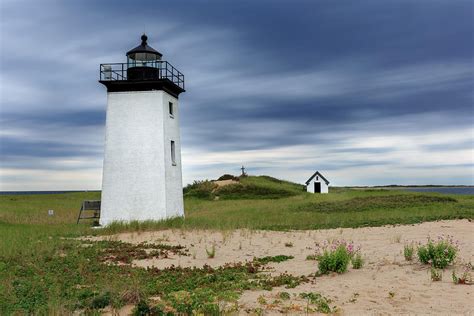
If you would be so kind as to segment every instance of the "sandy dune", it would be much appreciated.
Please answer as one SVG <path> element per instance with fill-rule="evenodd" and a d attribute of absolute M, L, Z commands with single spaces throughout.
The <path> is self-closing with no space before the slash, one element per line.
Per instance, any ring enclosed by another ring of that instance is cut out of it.
<path fill-rule="evenodd" d="M 461 314 L 474 315 L 474 287 L 469 285 L 456 285 L 452 283 L 451 274 L 453 267 L 446 269 L 440 282 L 431 281 L 428 267 L 415 263 L 405 262 L 402 252 L 405 243 L 416 242 L 426 242 L 428 236 L 435 238 L 440 234 L 451 235 L 460 242 L 460 251 L 454 268 L 460 269 L 461 262 L 474 262 L 474 224 L 466 220 L 454 220 L 393 227 L 385 227 L 284 232 L 238 230 L 229 232 L 168 230 L 155 232 L 118 234 L 108 238 L 136 243 L 145 241 L 184 245 L 189 249 L 191 256 L 179 256 L 166 259 L 140 260 L 133 263 L 138 266 L 153 266 L 161 268 L 172 265 L 189 266 L 201 266 L 205 264 L 219 266 L 229 262 L 237 262 L 265 256 L 291 255 L 296 258 L 284 262 L 271 264 L 273 275 L 285 272 L 295 275 L 308 275 L 317 271 L 317 262 L 305 260 L 307 255 L 314 254 L 316 242 L 334 239 L 352 240 L 360 246 L 366 263 L 362 269 L 358 270 L 349 269 L 345 274 L 318 277 L 293 289 L 276 288 L 272 291 L 245 291 L 239 301 L 242 312 L 258 307 L 265 307 L 265 315 L 278 314 L 286 307 L 293 305 L 290 314 L 304 314 L 302 310 L 306 303 L 295 297 L 274 306 L 266 306 L 258 303 L 257 298 L 262 295 L 267 302 L 272 302 L 280 291 L 297 294 L 303 292 L 318 292 L 332 300 L 331 306 L 338 306 L 339 313 L 348 315 L 361 314 L 448 314 L 457 315 Z M 206 250 L 214 244 L 216 248 L 216 256 L 212 259 L 207 258 Z M 285 243 L 293 243 L 290 248 Z"/>
<path fill-rule="evenodd" d="M 217 185 L 219 187 L 220 187 L 233 184 L 239 184 L 239 182 L 231 179 L 227 180 L 217 180 L 212 182 Z"/>

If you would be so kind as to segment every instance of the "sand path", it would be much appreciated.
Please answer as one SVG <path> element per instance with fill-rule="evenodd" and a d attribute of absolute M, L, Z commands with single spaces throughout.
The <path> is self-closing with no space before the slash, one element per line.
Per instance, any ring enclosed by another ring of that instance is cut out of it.
<path fill-rule="evenodd" d="M 198 230 L 194 231 L 176 230 L 136 233 L 125 233 L 107 237 L 128 242 L 137 243 L 144 241 L 184 245 L 189 249 L 191 256 L 178 256 L 167 259 L 139 260 L 133 262 L 140 267 L 151 266 L 162 268 L 174 265 L 199 267 L 205 265 L 220 266 L 230 262 L 242 262 L 257 257 L 281 255 L 292 255 L 294 259 L 279 263 L 271 264 L 273 275 L 285 272 L 295 275 L 308 275 L 317 271 L 317 262 L 306 260 L 307 255 L 315 254 L 315 243 L 333 239 L 351 240 L 360 246 L 366 263 L 361 270 L 350 269 L 344 274 L 318 277 L 293 289 L 276 288 L 271 291 L 245 291 L 239 301 L 242 313 L 257 308 L 263 308 L 266 315 L 278 314 L 292 306 L 288 314 L 304 314 L 303 309 L 307 303 L 295 296 L 302 292 L 317 292 L 332 300 L 331 306 L 338 306 L 339 313 L 348 315 L 361 314 L 381 315 L 388 314 L 446 314 L 457 315 L 461 314 L 474 315 L 474 286 L 453 284 L 451 277 L 453 268 L 460 269 L 462 262 L 474 262 L 474 224 L 466 220 L 432 222 L 413 225 L 303 231 L 281 232 L 240 230 L 219 232 Z M 426 242 L 428 236 L 435 238 L 441 234 L 454 236 L 460 243 L 460 251 L 455 265 L 445 270 L 442 282 L 431 282 L 429 268 L 415 262 L 411 263 L 405 261 L 403 254 L 404 244 L 412 242 Z M 275 305 L 270 304 L 282 290 L 294 295 L 291 299 Z M 214 243 L 216 250 L 215 258 L 207 259 L 206 247 L 209 250 Z M 263 296 L 268 304 L 258 304 L 259 296 Z"/>

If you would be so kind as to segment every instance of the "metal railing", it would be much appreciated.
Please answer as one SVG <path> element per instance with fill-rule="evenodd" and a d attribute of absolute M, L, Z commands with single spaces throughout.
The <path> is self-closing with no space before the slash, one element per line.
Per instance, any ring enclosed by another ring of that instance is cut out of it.
<path fill-rule="evenodd" d="M 116 81 L 139 80 L 146 80 L 167 79 L 169 80 L 184 90 L 184 75 L 169 63 L 166 61 L 151 61 L 147 62 L 140 62 L 132 64 L 124 63 L 120 63 L 100 64 L 100 81 Z M 129 74 L 129 70 L 133 72 L 133 79 Z M 143 67 L 149 68 L 142 72 L 138 69 L 144 69 Z"/>

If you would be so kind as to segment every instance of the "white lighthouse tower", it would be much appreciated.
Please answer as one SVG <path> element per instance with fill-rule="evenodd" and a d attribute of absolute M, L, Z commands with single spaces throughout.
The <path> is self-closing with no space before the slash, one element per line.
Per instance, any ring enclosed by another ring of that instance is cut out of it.
<path fill-rule="evenodd" d="M 100 82 L 107 87 L 107 102 L 105 147 L 101 204 L 100 224 L 103 226 L 115 221 L 133 221 L 158 220 L 178 216 L 184 216 L 179 121 L 180 115 L 178 97 L 184 91 L 184 76 L 168 62 L 161 60 L 162 55 L 147 44 L 147 37 L 144 33 L 141 44 L 127 53 L 127 63 L 100 64 Z"/>

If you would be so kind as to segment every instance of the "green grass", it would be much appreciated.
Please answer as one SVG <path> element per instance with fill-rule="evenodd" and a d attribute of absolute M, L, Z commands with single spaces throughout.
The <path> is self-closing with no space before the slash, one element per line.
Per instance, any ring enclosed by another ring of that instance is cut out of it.
<path fill-rule="evenodd" d="M 0 314 L 25 313 L 34 312 L 38 314 L 66 314 L 75 309 L 93 310 L 105 304 L 119 307 L 124 304 L 140 304 L 146 308 L 149 296 L 156 295 L 164 297 L 167 304 L 175 308 L 202 310 L 215 308 L 218 300 L 236 298 L 242 290 L 251 287 L 267 288 L 281 284 L 291 287 L 301 281 L 285 275 L 269 280 L 255 280 L 255 271 L 240 267 L 228 267 L 221 270 L 168 270 L 160 272 L 131 267 L 128 264 L 134 256 L 153 256 L 158 257 L 171 250 L 159 245 L 150 246 L 155 253 L 147 254 L 143 249 L 122 244 L 96 243 L 89 247 L 83 247 L 81 242 L 71 238 L 86 235 L 109 234 L 124 231 L 138 231 L 170 228 L 191 229 L 267 229 L 278 230 L 373 226 L 389 224 L 406 224 L 443 219 L 474 218 L 474 196 L 408 192 L 396 190 L 358 190 L 331 188 L 331 193 L 326 195 L 309 194 L 299 185 L 265 176 L 241 178 L 239 185 L 200 195 L 188 194 L 197 187 L 188 188 L 185 200 L 186 219 L 177 218 L 159 222 L 133 222 L 127 225 L 118 223 L 104 229 L 97 230 L 90 227 L 90 223 L 75 225 L 81 201 L 100 199 L 100 193 L 96 192 L 47 195 L 0 195 Z M 104 252 L 113 250 L 127 253 L 120 266 L 103 264 Z M 261 258 L 264 263 L 278 260 L 275 258 Z M 55 210 L 55 216 L 48 216 L 48 209 Z M 196 288 L 188 283 L 188 279 L 199 284 Z M 236 287 L 228 284 L 236 282 Z"/>
<path fill-rule="evenodd" d="M 25 313 L 48 314 L 65 314 L 75 310 L 80 310 L 89 313 L 109 305 L 115 308 L 119 308 L 127 304 L 136 304 L 153 296 L 161 296 L 163 307 L 173 308 L 176 312 L 189 313 L 196 311 L 219 310 L 218 301 L 234 302 L 243 290 L 254 289 L 270 289 L 275 286 L 293 286 L 300 283 L 303 279 L 284 275 L 272 277 L 259 274 L 263 264 L 257 260 L 243 264 L 238 263 L 216 268 L 207 267 L 201 268 L 188 268 L 172 267 L 160 270 L 153 268 L 146 269 L 134 267 L 129 264 L 131 260 L 118 260 L 121 265 L 103 263 L 103 258 L 109 258 L 125 247 L 136 249 L 134 245 L 112 242 L 100 242 L 92 243 L 76 240 L 45 240 L 38 243 L 49 243 L 51 247 L 44 247 L 27 257 L 18 257 L 2 258 L 0 269 L 1 280 L 0 303 L 0 314 L 4 315 L 20 311 Z M 139 254 L 135 259 L 144 258 Z M 133 255 L 128 251 L 127 256 Z"/>
<path fill-rule="evenodd" d="M 222 200 L 262 199 L 279 199 L 302 194 L 304 190 L 304 186 L 286 181 L 267 176 L 254 176 L 250 177 L 240 177 L 238 182 L 228 185 L 220 187 L 210 181 L 195 182 L 185 188 L 185 197 L 190 198 L 199 198 L 209 200 L 213 200 L 217 199 Z"/>

